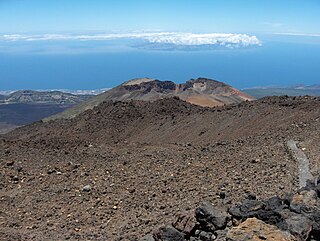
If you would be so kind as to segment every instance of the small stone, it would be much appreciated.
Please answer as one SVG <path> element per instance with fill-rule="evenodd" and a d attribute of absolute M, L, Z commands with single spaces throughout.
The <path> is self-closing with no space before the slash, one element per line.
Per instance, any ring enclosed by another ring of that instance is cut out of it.
<path fill-rule="evenodd" d="M 251 160 L 251 163 L 255 164 L 260 162 L 260 159 L 255 159 Z"/>
<path fill-rule="evenodd" d="M 212 237 L 213 234 L 210 232 L 201 231 L 199 235 L 200 240 L 203 241 L 209 241 L 213 240 Z"/>
<path fill-rule="evenodd" d="M 17 176 L 13 176 L 12 180 L 15 182 L 18 182 L 19 181 L 19 177 Z"/>
<path fill-rule="evenodd" d="M 130 188 L 129 190 L 129 194 L 130 192 L 131 194 L 135 192 L 135 188 Z"/>
<path fill-rule="evenodd" d="M 220 199 L 225 199 L 226 197 L 226 193 L 224 192 L 220 192 L 219 195 Z"/>
<path fill-rule="evenodd" d="M 250 193 L 247 195 L 247 199 L 250 200 L 256 200 L 256 195 L 254 193 Z"/>
<path fill-rule="evenodd" d="M 12 160 L 8 160 L 7 162 L 6 160 L 6 165 L 9 166 L 13 166 L 14 165 L 14 161 Z"/>
<path fill-rule="evenodd" d="M 53 169 L 49 169 L 47 172 L 47 174 L 50 174 L 48 175 L 55 173 L 53 172 L 57 172 Z"/>
<path fill-rule="evenodd" d="M 267 238 L 264 234 L 260 234 L 258 238 L 262 240 L 267 240 Z"/>
<path fill-rule="evenodd" d="M 91 186 L 89 185 L 87 185 L 83 187 L 82 190 L 84 192 L 90 192 L 91 190 Z"/>

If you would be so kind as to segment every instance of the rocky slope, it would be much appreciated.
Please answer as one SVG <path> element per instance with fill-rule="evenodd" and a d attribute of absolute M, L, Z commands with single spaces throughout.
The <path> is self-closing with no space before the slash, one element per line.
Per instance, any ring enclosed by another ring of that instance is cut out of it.
<path fill-rule="evenodd" d="M 120 102 L 106 102 L 69 120 L 59 120 L 45 123 L 39 122 L 19 129 L 0 137 L 0 239 L 7 240 L 80 240 L 137 240 L 159 226 L 174 223 L 180 212 L 192 214 L 202 201 L 217 205 L 222 202 L 230 207 L 243 200 L 251 193 L 255 193 L 258 198 L 265 200 L 275 195 L 285 198 L 285 193 L 298 191 L 299 185 L 298 166 L 287 147 L 287 140 L 295 140 L 310 160 L 311 171 L 314 177 L 319 176 L 320 131 L 320 99 L 311 97 L 283 97 L 266 98 L 256 101 L 211 108 L 196 106 L 176 98 L 164 99 L 151 102 L 138 101 Z"/>
<path fill-rule="evenodd" d="M 169 97 L 177 96 L 181 99 L 193 104 L 210 107 L 217 106 L 222 106 L 226 104 L 239 103 L 246 100 L 253 100 L 254 98 L 236 89 L 221 82 L 204 78 L 192 79 L 182 84 L 176 84 L 171 81 L 162 81 L 146 78 L 140 79 L 133 79 L 103 93 L 60 114 L 46 119 L 46 120 L 50 120 L 62 118 L 72 118 L 86 110 L 91 109 L 104 101 L 123 101 L 136 100 L 153 101 Z"/>

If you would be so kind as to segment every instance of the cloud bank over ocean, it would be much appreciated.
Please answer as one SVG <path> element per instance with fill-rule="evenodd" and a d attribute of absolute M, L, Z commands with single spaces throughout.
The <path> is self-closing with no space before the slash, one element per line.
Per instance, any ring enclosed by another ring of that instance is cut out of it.
<path fill-rule="evenodd" d="M 213 33 L 201 34 L 177 32 L 159 32 L 147 33 L 143 32 L 141 33 L 122 33 L 100 34 L 85 34 L 81 35 L 67 34 L 38 34 L 34 35 L 30 34 L 6 34 L 0 36 L 0 41 L 7 42 L 28 42 L 71 41 L 79 41 L 83 42 L 96 41 L 103 41 L 107 42 L 113 40 L 128 40 L 134 42 L 129 46 L 134 47 L 150 49 L 187 49 L 192 48 L 196 49 L 200 47 L 215 48 L 226 48 L 230 49 L 237 48 L 244 48 L 256 46 L 261 46 L 262 42 L 255 36 L 251 36 L 247 34 L 219 33 Z"/>

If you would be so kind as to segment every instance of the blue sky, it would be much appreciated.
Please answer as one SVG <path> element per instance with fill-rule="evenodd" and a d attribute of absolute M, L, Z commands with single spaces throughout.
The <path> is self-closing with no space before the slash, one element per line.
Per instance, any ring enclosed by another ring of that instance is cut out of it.
<path fill-rule="evenodd" d="M 38 32 L 74 32 L 97 31 L 138 31 L 145 30 L 168 31 L 211 32 L 235 32 L 258 33 L 283 32 L 319 34 L 320 14 L 320 0 L 314 0 L 113 0 L 27 0 L 0 0 L 0 32 L 5 33 Z"/>
<path fill-rule="evenodd" d="M 284 86 L 299 84 L 320 84 L 319 64 L 320 60 L 320 0 L 112 0 L 0 0 L 0 90 L 13 89 L 91 89 L 111 87 L 133 78 L 149 77 L 180 82 L 201 76 L 221 80 L 238 88 L 269 85 Z"/>

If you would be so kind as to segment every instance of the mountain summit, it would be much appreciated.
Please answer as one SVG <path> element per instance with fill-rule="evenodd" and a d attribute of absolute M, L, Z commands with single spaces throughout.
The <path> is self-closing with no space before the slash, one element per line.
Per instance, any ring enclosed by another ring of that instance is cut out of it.
<path fill-rule="evenodd" d="M 181 84 L 177 84 L 171 81 L 161 81 L 156 79 L 146 78 L 138 78 L 126 82 L 109 90 L 57 115 L 50 117 L 44 120 L 50 120 L 63 118 L 67 119 L 72 118 L 81 113 L 96 106 L 105 101 L 128 101 L 133 100 L 154 101 L 165 98 L 176 96 L 183 100 L 196 105 L 207 107 L 222 106 L 226 104 L 240 103 L 240 102 L 248 100 L 254 100 L 254 98 L 222 82 L 205 78 L 192 79 Z"/>

